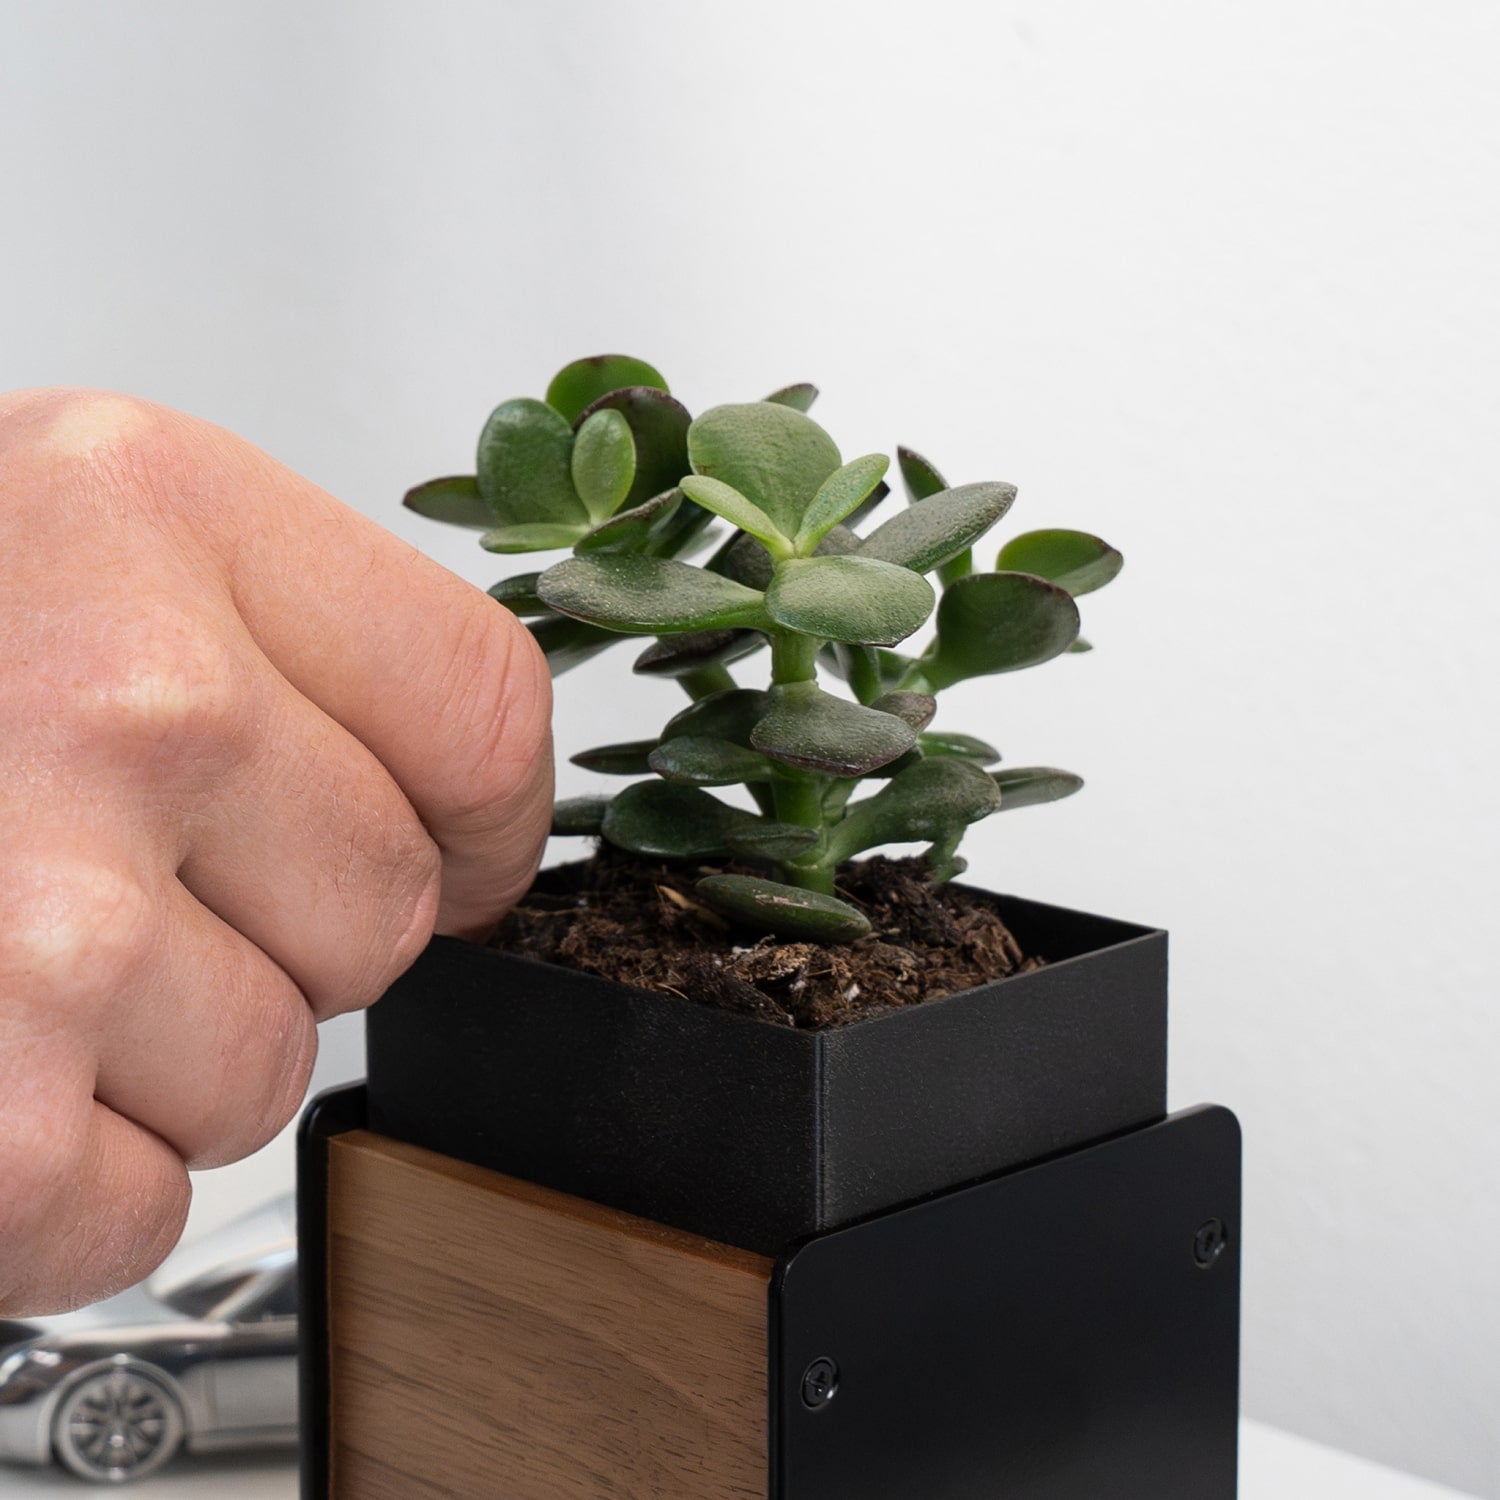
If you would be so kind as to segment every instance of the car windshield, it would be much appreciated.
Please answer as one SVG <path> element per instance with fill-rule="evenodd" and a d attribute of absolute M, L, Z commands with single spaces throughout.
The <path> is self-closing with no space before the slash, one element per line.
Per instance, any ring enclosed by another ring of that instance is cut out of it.
<path fill-rule="evenodd" d="M 295 1255 L 294 1218 L 289 1195 L 269 1202 L 232 1222 L 175 1250 L 152 1277 L 148 1287 L 153 1297 L 187 1317 L 206 1318 L 231 1298 L 249 1290 L 250 1284 L 274 1265 L 281 1265 Z"/>
<path fill-rule="evenodd" d="M 204 1278 L 171 1288 L 163 1293 L 162 1300 L 183 1316 L 198 1320 L 209 1318 L 214 1312 L 256 1279 L 255 1273 L 241 1271 L 235 1274 Z"/>

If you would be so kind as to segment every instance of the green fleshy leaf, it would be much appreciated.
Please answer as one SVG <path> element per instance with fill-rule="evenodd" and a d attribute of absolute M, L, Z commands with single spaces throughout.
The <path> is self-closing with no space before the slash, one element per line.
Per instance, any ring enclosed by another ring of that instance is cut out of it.
<path fill-rule="evenodd" d="M 751 735 L 756 725 L 770 709 L 772 700 L 769 692 L 757 689 L 733 688 L 710 694 L 689 705 L 668 721 L 661 733 L 661 742 L 687 735 L 724 739 L 746 748 L 752 748 Z"/>
<path fill-rule="evenodd" d="M 924 730 L 936 713 L 937 705 L 936 699 L 928 695 L 906 690 L 884 693 L 867 706 L 874 710 L 894 715 L 918 731 Z"/>
<path fill-rule="evenodd" d="M 820 486 L 842 463 L 835 443 L 819 425 L 793 408 L 772 403 L 758 402 L 715 407 L 696 418 L 688 432 L 688 450 L 694 472 L 728 483 L 764 512 L 784 536 L 795 536 Z"/>
<path fill-rule="evenodd" d="M 479 492 L 503 528 L 540 523 L 563 525 L 587 523 L 589 515 L 573 486 L 571 471 L 573 433 L 568 423 L 551 407 L 527 397 L 502 403 L 488 418 L 478 444 L 477 481 Z"/>
<path fill-rule="evenodd" d="M 479 493 L 477 477 L 473 476 L 452 476 L 432 480 L 417 486 L 407 492 L 402 502 L 405 507 L 427 518 L 472 529 L 487 530 L 494 526 L 498 518 Z"/>
<path fill-rule="evenodd" d="M 536 583 L 541 575 L 535 571 L 500 581 L 487 591 L 490 596 L 522 618 L 543 616 L 552 613 L 536 596 Z"/>
<path fill-rule="evenodd" d="M 602 825 L 603 836 L 610 842 L 633 853 L 654 858 L 679 859 L 729 857 L 728 834 L 756 821 L 754 815 L 726 805 L 701 788 L 655 780 L 635 783 L 623 789 L 612 800 Z"/>
<path fill-rule="evenodd" d="M 767 402 L 789 407 L 805 414 L 815 401 L 819 393 L 818 388 L 810 383 L 801 382 L 785 386 L 773 392 L 763 399 Z"/>
<path fill-rule="evenodd" d="M 859 555 L 880 559 L 924 574 L 960 556 L 1007 513 L 1017 493 L 1014 486 L 998 483 L 976 483 L 938 492 L 890 518 L 863 540 Z"/>
<path fill-rule="evenodd" d="M 847 526 L 852 527 L 860 523 L 874 511 L 891 493 L 890 485 L 883 479 L 875 487 L 870 494 L 846 519 Z"/>
<path fill-rule="evenodd" d="M 962 757 L 947 756 L 920 760 L 894 777 L 873 796 L 851 806 L 829 835 L 828 858 L 836 865 L 862 851 L 893 843 L 924 842 L 942 843 L 954 840 L 963 827 L 1000 809 L 1001 795 L 990 775 Z"/>
<path fill-rule="evenodd" d="M 919 629 L 931 613 L 936 596 L 925 578 L 902 567 L 858 555 L 791 559 L 778 565 L 764 596 L 766 614 L 779 625 L 808 635 L 859 644 L 892 645 Z"/>
<path fill-rule="evenodd" d="M 1091 642 L 1080 636 L 1068 649 L 1069 654 L 1082 654 L 1090 652 L 1094 649 Z"/>
<path fill-rule="evenodd" d="M 1017 670 L 1044 662 L 1065 651 L 1078 634 L 1079 622 L 1076 604 L 1065 590 L 1030 574 L 1015 573 L 973 574 L 952 584 L 944 592 L 937 611 L 937 637 L 919 665 L 923 678 L 936 691 L 968 678 Z"/>
<path fill-rule="evenodd" d="M 708 568 L 748 587 L 763 591 L 770 583 L 775 564 L 768 551 L 757 539 L 742 532 L 736 532 L 718 550 L 707 564 Z"/>
<path fill-rule="evenodd" d="M 837 470 L 823 482 L 809 506 L 794 540 L 798 556 L 809 556 L 832 529 L 865 504 L 889 467 L 889 460 L 884 454 L 869 454 L 851 461 Z"/>
<path fill-rule="evenodd" d="M 996 568 L 1039 576 L 1065 589 L 1076 598 L 1105 586 L 1122 570 L 1124 560 L 1122 554 L 1097 536 L 1064 528 L 1026 532 L 1007 541 L 1000 552 Z"/>
<path fill-rule="evenodd" d="M 1074 794 L 1084 786 L 1083 779 L 1074 773 L 1045 767 L 1018 767 L 992 771 L 988 773 L 994 780 L 1001 794 L 1001 810 L 1006 811 L 1021 807 L 1052 802 Z"/>
<path fill-rule="evenodd" d="M 530 622 L 527 627 L 546 655 L 552 676 L 556 677 L 587 661 L 624 638 L 618 633 L 555 613 L 550 613 Z"/>
<path fill-rule="evenodd" d="M 872 930 L 868 918 L 855 907 L 839 898 L 768 880 L 739 875 L 713 875 L 695 882 L 695 892 L 713 909 L 729 919 L 791 940 L 827 943 L 846 943 L 866 935 Z"/>
<path fill-rule="evenodd" d="M 551 832 L 553 836 L 596 836 L 600 834 L 603 820 L 612 799 L 608 796 L 586 795 L 559 800 L 554 803 Z"/>
<path fill-rule="evenodd" d="M 947 482 L 932 464 L 919 453 L 904 447 L 897 447 L 898 462 L 910 503 L 916 503 L 949 488 Z"/>
<path fill-rule="evenodd" d="M 766 637 L 758 632 L 746 630 L 724 630 L 700 632 L 687 632 L 662 638 L 652 643 L 636 659 L 632 670 L 641 675 L 663 677 L 682 677 L 708 666 L 728 664 L 751 654 L 766 644 Z"/>
<path fill-rule="evenodd" d="M 662 390 L 640 385 L 612 391 L 595 401 L 578 416 L 579 427 L 603 409 L 619 412 L 630 427 L 635 449 L 636 473 L 623 507 L 633 507 L 676 486 L 691 469 L 687 452 L 687 434 L 692 418 L 684 406 Z"/>
<path fill-rule="evenodd" d="M 703 475 L 692 475 L 683 477 L 680 486 L 684 494 L 701 506 L 728 521 L 740 530 L 760 540 L 773 556 L 787 557 L 791 551 L 791 542 L 764 511 L 728 483 Z"/>
<path fill-rule="evenodd" d="M 919 735 L 918 747 L 924 756 L 933 757 L 951 755 L 967 758 L 981 765 L 990 765 L 1001 760 L 1001 753 L 987 742 L 971 735 L 949 732 L 929 732 Z"/>
<path fill-rule="evenodd" d="M 700 786 L 722 786 L 771 780 L 771 762 L 763 755 L 726 739 L 694 735 L 673 736 L 654 747 L 649 757 L 649 769 L 670 781 Z"/>
<path fill-rule="evenodd" d="M 877 768 L 864 779 L 888 780 L 916 764 L 923 758 L 920 749 L 915 748 L 895 760 Z"/>
<path fill-rule="evenodd" d="M 577 429 L 571 459 L 571 476 L 575 490 L 595 523 L 605 521 L 622 505 L 632 486 L 636 467 L 634 442 L 629 425 L 619 412 L 602 408 L 585 419 Z"/>
<path fill-rule="evenodd" d="M 637 506 L 619 512 L 581 537 L 574 546 L 575 553 L 651 552 L 656 541 L 664 536 L 682 502 L 681 491 L 669 490 Z"/>
<path fill-rule="evenodd" d="M 571 763 L 589 771 L 610 775 L 637 776 L 649 774 L 652 769 L 648 758 L 658 742 L 653 739 L 610 744 L 583 750 L 570 757 Z"/>
<path fill-rule="evenodd" d="M 715 539 L 710 529 L 715 518 L 711 513 L 683 497 L 681 502 L 660 527 L 653 530 L 645 549 L 649 555 L 667 558 L 689 559 L 713 544 Z"/>
<path fill-rule="evenodd" d="M 570 547 L 585 533 L 585 525 L 538 522 L 492 528 L 480 537 L 480 545 L 487 551 L 499 554 L 514 554 L 555 550 Z"/>
<path fill-rule="evenodd" d="M 863 540 L 850 528 L 841 524 L 836 524 L 820 540 L 815 551 L 815 556 L 849 556 L 858 554 Z"/>
<path fill-rule="evenodd" d="M 766 622 L 762 595 L 706 570 L 670 560 L 625 554 L 595 554 L 565 559 L 543 573 L 537 589 L 542 601 L 561 613 L 627 633 L 668 634 L 683 631 L 760 626 Z"/>
<path fill-rule="evenodd" d="M 917 732 L 902 719 L 823 692 L 813 681 L 773 686 L 769 691 L 770 706 L 749 735 L 751 745 L 774 759 L 799 768 L 840 776 L 863 776 L 914 748 Z"/>
<path fill-rule="evenodd" d="M 811 828 L 767 819 L 748 825 L 742 830 L 729 833 L 726 839 L 732 854 L 744 858 L 782 862 L 808 852 L 820 842 L 819 834 Z"/>
<path fill-rule="evenodd" d="M 889 688 L 894 688 L 903 678 L 913 663 L 913 659 L 901 653 L 889 650 L 881 649 L 876 652 L 876 659 L 881 681 Z"/>
<path fill-rule="evenodd" d="M 645 362 L 626 355 L 598 355 L 571 362 L 556 374 L 547 389 L 546 402 L 570 424 L 589 406 L 608 394 L 625 387 L 651 387 L 665 393 L 669 388 L 657 369 Z"/>
<path fill-rule="evenodd" d="M 836 677 L 848 683 L 856 698 L 861 704 L 870 705 L 886 691 L 886 685 L 881 676 L 876 648 L 848 643 L 834 642 L 826 645 L 819 651 L 819 661 Z"/>

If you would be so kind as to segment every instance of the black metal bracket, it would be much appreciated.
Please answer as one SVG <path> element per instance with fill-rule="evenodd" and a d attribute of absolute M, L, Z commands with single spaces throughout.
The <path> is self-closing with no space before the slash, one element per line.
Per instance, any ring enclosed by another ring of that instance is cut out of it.
<path fill-rule="evenodd" d="M 320 1093 L 305 1109 L 298 1128 L 296 1202 L 298 1245 L 299 1337 L 298 1350 L 298 1405 L 300 1429 L 300 1500 L 328 1500 L 330 1465 L 329 1333 L 327 1143 L 331 1137 L 366 1126 L 366 1089 L 362 1083 Z"/>
<path fill-rule="evenodd" d="M 1236 1488 L 1239 1294 L 1240 1132 L 1232 1112 L 1206 1105 L 1141 1129 L 809 1240 L 780 1260 L 771 1291 L 771 1500 L 1233 1500 Z"/>

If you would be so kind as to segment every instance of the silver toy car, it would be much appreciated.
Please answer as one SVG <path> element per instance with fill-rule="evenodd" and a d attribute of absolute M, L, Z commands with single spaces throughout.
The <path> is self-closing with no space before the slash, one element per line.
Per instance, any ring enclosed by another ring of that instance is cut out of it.
<path fill-rule="evenodd" d="M 40 1465 L 54 1458 L 84 1479 L 110 1483 L 136 1479 L 162 1466 L 183 1444 L 195 1451 L 296 1441 L 296 1252 L 293 1201 L 289 1194 L 176 1251 L 148 1281 L 93 1306 L 66 1314 L 0 1323 L 0 1459 Z"/>

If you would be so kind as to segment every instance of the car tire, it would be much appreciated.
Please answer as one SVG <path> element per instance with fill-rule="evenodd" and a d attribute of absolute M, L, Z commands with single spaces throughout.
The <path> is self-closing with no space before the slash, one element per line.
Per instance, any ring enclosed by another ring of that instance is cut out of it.
<path fill-rule="evenodd" d="M 122 1483 L 152 1473 L 171 1459 L 181 1445 L 185 1430 L 183 1410 L 164 1376 L 139 1364 L 115 1364 L 88 1372 L 65 1389 L 53 1420 L 53 1446 L 59 1462 L 78 1477 L 100 1483 Z"/>

